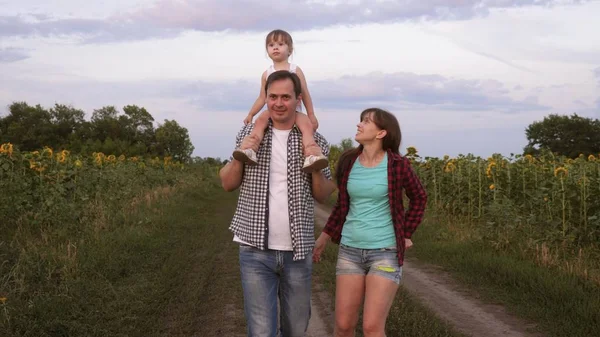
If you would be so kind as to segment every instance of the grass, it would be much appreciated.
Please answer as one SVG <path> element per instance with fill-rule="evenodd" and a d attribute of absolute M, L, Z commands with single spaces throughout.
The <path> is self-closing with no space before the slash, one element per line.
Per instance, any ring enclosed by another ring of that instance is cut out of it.
<path fill-rule="evenodd" d="M 414 247 L 412 254 L 423 261 L 442 266 L 461 282 L 476 290 L 490 302 L 502 304 L 510 311 L 523 318 L 528 319 L 538 324 L 540 330 L 547 335 L 559 337 L 589 336 L 596 335 L 600 329 L 600 287 L 596 283 L 554 267 L 545 267 L 535 263 L 532 257 L 524 257 L 520 254 L 496 250 L 488 244 L 471 240 L 456 240 L 454 235 L 447 235 L 446 228 L 450 226 L 448 218 L 441 216 L 437 217 L 429 216 L 420 227 L 412 240 L 419 242 Z M 460 226 L 453 224 L 454 231 Z"/>
<path fill-rule="evenodd" d="M 83 235 L 66 243 L 52 242 L 51 236 L 46 239 L 52 244 L 29 248 L 30 254 L 23 253 L 12 271 L 24 277 L 17 279 L 24 284 L 12 288 L 22 290 L 18 293 L 0 289 L 0 297 L 7 298 L 0 305 L 0 330 L 3 336 L 151 336 L 232 335 L 244 332 L 243 315 L 241 309 L 241 288 L 238 283 L 237 251 L 227 227 L 234 207 L 235 195 L 223 193 L 213 179 L 204 179 L 199 175 L 191 175 L 184 184 L 157 195 L 152 191 L 134 207 L 124 207 L 122 214 L 111 217 L 112 221 L 105 229 L 87 236 Z"/>
<path fill-rule="evenodd" d="M 459 337 L 464 335 L 458 332 L 444 321 L 440 319 L 430 310 L 420 303 L 401 287 L 400 287 L 387 320 L 386 329 L 386 335 L 391 336 L 432 337 Z M 321 262 L 314 264 L 314 270 L 315 274 L 319 280 L 331 295 L 331 299 L 335 298 L 335 268 L 338 249 L 338 245 L 330 243 L 322 255 Z M 360 316 L 357 326 L 357 337 L 363 336 L 361 327 L 362 323 Z M 334 310 L 334 303 L 331 303 L 331 309 Z"/>

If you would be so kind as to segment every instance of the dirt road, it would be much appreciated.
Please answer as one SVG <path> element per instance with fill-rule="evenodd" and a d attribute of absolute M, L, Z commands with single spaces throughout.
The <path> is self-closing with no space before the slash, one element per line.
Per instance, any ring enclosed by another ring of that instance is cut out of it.
<path fill-rule="evenodd" d="M 476 337 L 482 336 L 489 337 L 538 337 L 542 335 L 527 332 L 528 324 L 507 313 L 502 306 L 487 304 L 476 298 L 472 292 L 461 287 L 446 273 L 432 266 L 427 266 L 414 259 L 407 258 L 403 267 L 403 278 L 400 285 L 420 300 L 441 318 L 446 320 L 463 333 Z M 329 216 L 329 209 L 325 206 L 318 204 L 315 210 L 316 225 L 319 229 L 323 226 Z M 308 336 L 327 336 L 330 334 L 320 334 L 316 331 Z M 314 318 L 314 326 L 318 327 L 320 323 L 318 318 Z M 319 308 L 313 308 L 318 312 Z"/>

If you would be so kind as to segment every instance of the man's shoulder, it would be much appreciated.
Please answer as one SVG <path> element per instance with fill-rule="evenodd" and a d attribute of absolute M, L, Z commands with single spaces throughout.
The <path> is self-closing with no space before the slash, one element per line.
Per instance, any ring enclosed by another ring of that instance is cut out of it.
<path fill-rule="evenodd" d="M 252 131 L 254 127 L 254 123 L 248 123 L 250 124 L 246 124 L 239 129 L 237 136 L 238 138 L 242 138 L 250 134 Z"/>
<path fill-rule="evenodd" d="M 319 142 L 323 144 L 327 145 L 328 143 L 327 139 L 320 133 L 318 131 L 314 133 L 314 137 L 316 142 L 319 143 Z"/>

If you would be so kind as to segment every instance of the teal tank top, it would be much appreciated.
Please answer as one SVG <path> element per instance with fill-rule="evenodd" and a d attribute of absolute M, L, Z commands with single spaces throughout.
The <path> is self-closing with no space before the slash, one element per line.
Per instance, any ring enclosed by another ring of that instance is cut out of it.
<path fill-rule="evenodd" d="M 361 165 L 358 158 L 353 165 L 348 180 L 347 189 L 350 199 L 350 205 L 348 214 L 342 230 L 342 238 L 341 243 L 351 247 L 363 249 L 376 249 L 390 247 L 396 247 L 396 240 L 391 213 L 388 194 L 388 176 L 387 172 L 388 160 L 387 152 L 383 159 L 376 167 L 368 168 Z"/>

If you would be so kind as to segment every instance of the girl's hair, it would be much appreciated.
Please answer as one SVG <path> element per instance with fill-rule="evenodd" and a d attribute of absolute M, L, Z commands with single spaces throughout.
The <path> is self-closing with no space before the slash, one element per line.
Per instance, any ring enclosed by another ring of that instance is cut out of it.
<path fill-rule="evenodd" d="M 392 153 L 399 154 L 399 150 L 402 136 L 399 124 L 397 118 L 391 113 L 385 110 L 378 108 L 368 108 L 363 111 L 360 116 L 360 121 L 363 121 L 365 117 L 369 117 L 378 128 L 387 131 L 382 141 L 382 149 L 385 151 L 390 150 Z M 335 171 L 336 181 L 338 186 L 340 185 L 345 172 L 349 170 L 352 159 L 358 155 L 363 149 L 363 145 L 360 145 L 356 148 L 349 149 L 342 153 L 337 163 Z"/>
<path fill-rule="evenodd" d="M 267 34 L 265 41 L 265 48 L 267 48 L 269 44 L 269 43 L 274 41 L 276 42 L 281 40 L 288 45 L 289 50 L 290 54 L 293 52 L 293 40 L 290 34 L 284 30 L 276 29 Z"/>

